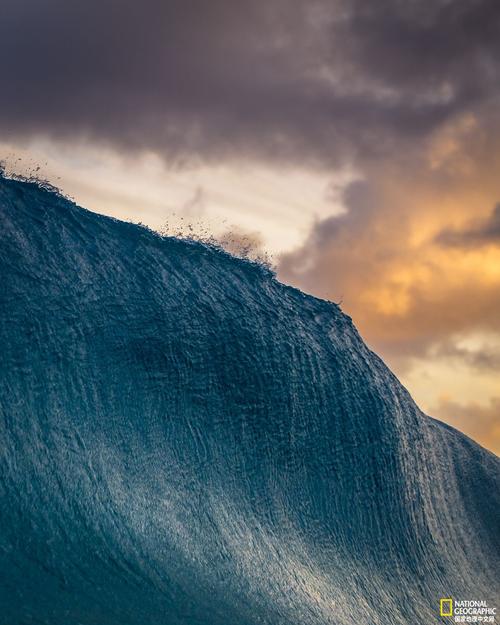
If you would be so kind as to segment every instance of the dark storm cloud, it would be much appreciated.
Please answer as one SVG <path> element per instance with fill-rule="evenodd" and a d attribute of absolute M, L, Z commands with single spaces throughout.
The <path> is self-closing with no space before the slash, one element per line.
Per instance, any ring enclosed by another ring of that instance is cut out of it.
<path fill-rule="evenodd" d="M 474 246 L 490 244 L 500 244 L 500 202 L 494 208 L 491 214 L 488 218 L 481 220 L 474 220 L 470 222 L 468 226 L 460 230 L 448 229 L 443 230 L 436 238 L 437 242 L 446 245 L 462 247 Z"/>
<path fill-rule="evenodd" d="M 473 369 L 481 371 L 500 371 L 500 353 L 492 347 L 483 346 L 479 349 L 471 349 L 458 346 L 451 341 L 448 341 L 433 347 L 433 357 L 446 358 L 453 362 L 454 361 L 464 362 Z"/>
<path fill-rule="evenodd" d="M 452 115 L 498 94 L 500 44 L 497 0 L 467 0 L 429 3 L 391 0 L 335 2 L 272 0 L 265 2 L 236 2 L 232 0 L 148 0 L 141 2 L 108 0 L 72 2 L 65 0 L 5 0 L 0 21 L 0 53 L 2 60 L 2 97 L 0 101 L 0 129 L 5 137 L 31 136 L 36 133 L 69 138 L 77 134 L 130 149 L 152 149 L 167 157 L 196 156 L 203 158 L 241 156 L 302 161 L 307 158 L 326 165 L 386 153 L 416 141 Z"/>
<path fill-rule="evenodd" d="M 435 1 L 431 2 L 380 0 L 375 3 L 367 3 L 362 0 L 352 0 L 346 4 L 351 10 L 343 28 L 337 29 L 342 35 L 342 48 L 351 63 L 363 68 L 366 74 L 409 94 L 414 98 L 418 97 L 414 87 L 429 89 L 429 97 L 446 98 L 446 94 L 472 98 L 489 90 L 486 80 L 499 75 L 497 65 L 499 50 L 498 39 L 500 14 L 498 3 L 489 1 Z M 339 42 L 334 40 L 334 51 Z"/>

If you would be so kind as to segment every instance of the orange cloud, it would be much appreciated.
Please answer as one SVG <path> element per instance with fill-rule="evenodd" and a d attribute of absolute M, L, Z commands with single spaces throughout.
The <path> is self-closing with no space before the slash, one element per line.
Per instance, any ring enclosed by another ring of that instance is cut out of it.
<path fill-rule="evenodd" d="M 474 116 L 468 115 L 447 125 L 430 138 L 422 149 L 366 166 L 364 179 L 348 186 L 344 198 L 347 213 L 317 223 L 302 248 L 282 257 L 278 270 L 282 279 L 320 296 L 343 303 L 343 307 L 352 317 L 369 344 L 379 352 L 400 375 L 405 375 L 419 359 L 419 366 L 439 352 L 441 359 L 457 360 L 463 356 L 474 375 L 481 376 L 481 366 L 500 367 L 500 354 L 488 350 L 487 358 L 473 351 L 460 349 L 457 344 L 465 337 L 485 333 L 500 337 L 500 238 L 497 234 L 497 215 L 500 192 L 497 174 L 500 169 L 500 125 L 496 117 L 488 133 Z M 473 435 L 477 432 L 471 411 L 461 410 L 461 428 Z M 487 444 L 486 425 L 481 431 L 483 444 Z"/>

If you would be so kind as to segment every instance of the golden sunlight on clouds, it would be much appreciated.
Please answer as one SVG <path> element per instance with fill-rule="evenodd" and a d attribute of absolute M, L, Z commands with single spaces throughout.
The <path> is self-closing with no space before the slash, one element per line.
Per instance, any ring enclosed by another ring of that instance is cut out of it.
<path fill-rule="evenodd" d="M 310 292 L 342 303 L 343 309 L 352 316 L 365 339 L 393 368 L 425 411 L 447 421 L 498 452 L 498 436 L 500 385 L 500 233 L 497 229 L 497 205 L 500 199 L 500 183 L 496 175 L 500 169 L 500 140 L 493 145 L 490 139 L 477 134 L 474 117 L 467 116 L 443 130 L 430 141 L 428 157 L 411 154 L 367 167 L 365 180 L 349 187 L 344 197 L 347 213 L 319 223 L 300 249 L 283 257 L 280 267 L 281 278 Z M 479 334 L 489 337 L 489 343 L 474 340 Z"/>

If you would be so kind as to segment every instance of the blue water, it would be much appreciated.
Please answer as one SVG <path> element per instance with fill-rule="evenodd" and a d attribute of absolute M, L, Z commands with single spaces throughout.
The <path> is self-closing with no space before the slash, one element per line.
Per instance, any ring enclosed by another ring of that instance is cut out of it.
<path fill-rule="evenodd" d="M 453 429 L 422 414 L 402 385 L 361 339 L 351 320 L 336 306 L 279 283 L 270 271 L 203 244 L 161 237 L 141 227 L 96 215 L 37 185 L 0 177 L 0 346 L 0 623 L 7 625 L 427 625 L 438 622 L 439 597 L 496 600 L 500 566 L 499 459 Z"/>

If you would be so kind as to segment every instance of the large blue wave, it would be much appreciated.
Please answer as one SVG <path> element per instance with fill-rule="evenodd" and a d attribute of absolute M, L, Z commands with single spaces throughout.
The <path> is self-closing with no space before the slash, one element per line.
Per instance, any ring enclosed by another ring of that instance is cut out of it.
<path fill-rule="evenodd" d="M 6 625 L 310 625 L 414 625 L 438 622 L 438 598 L 451 596 L 493 600 L 498 590 L 499 552 L 499 459 L 460 433 L 422 414 L 406 391 L 378 357 L 366 347 L 349 318 L 336 306 L 279 283 L 269 271 L 200 243 L 161 237 L 145 228 L 96 215 L 35 184 L 0 178 L 1 244 L 1 300 L 0 622 Z"/>

